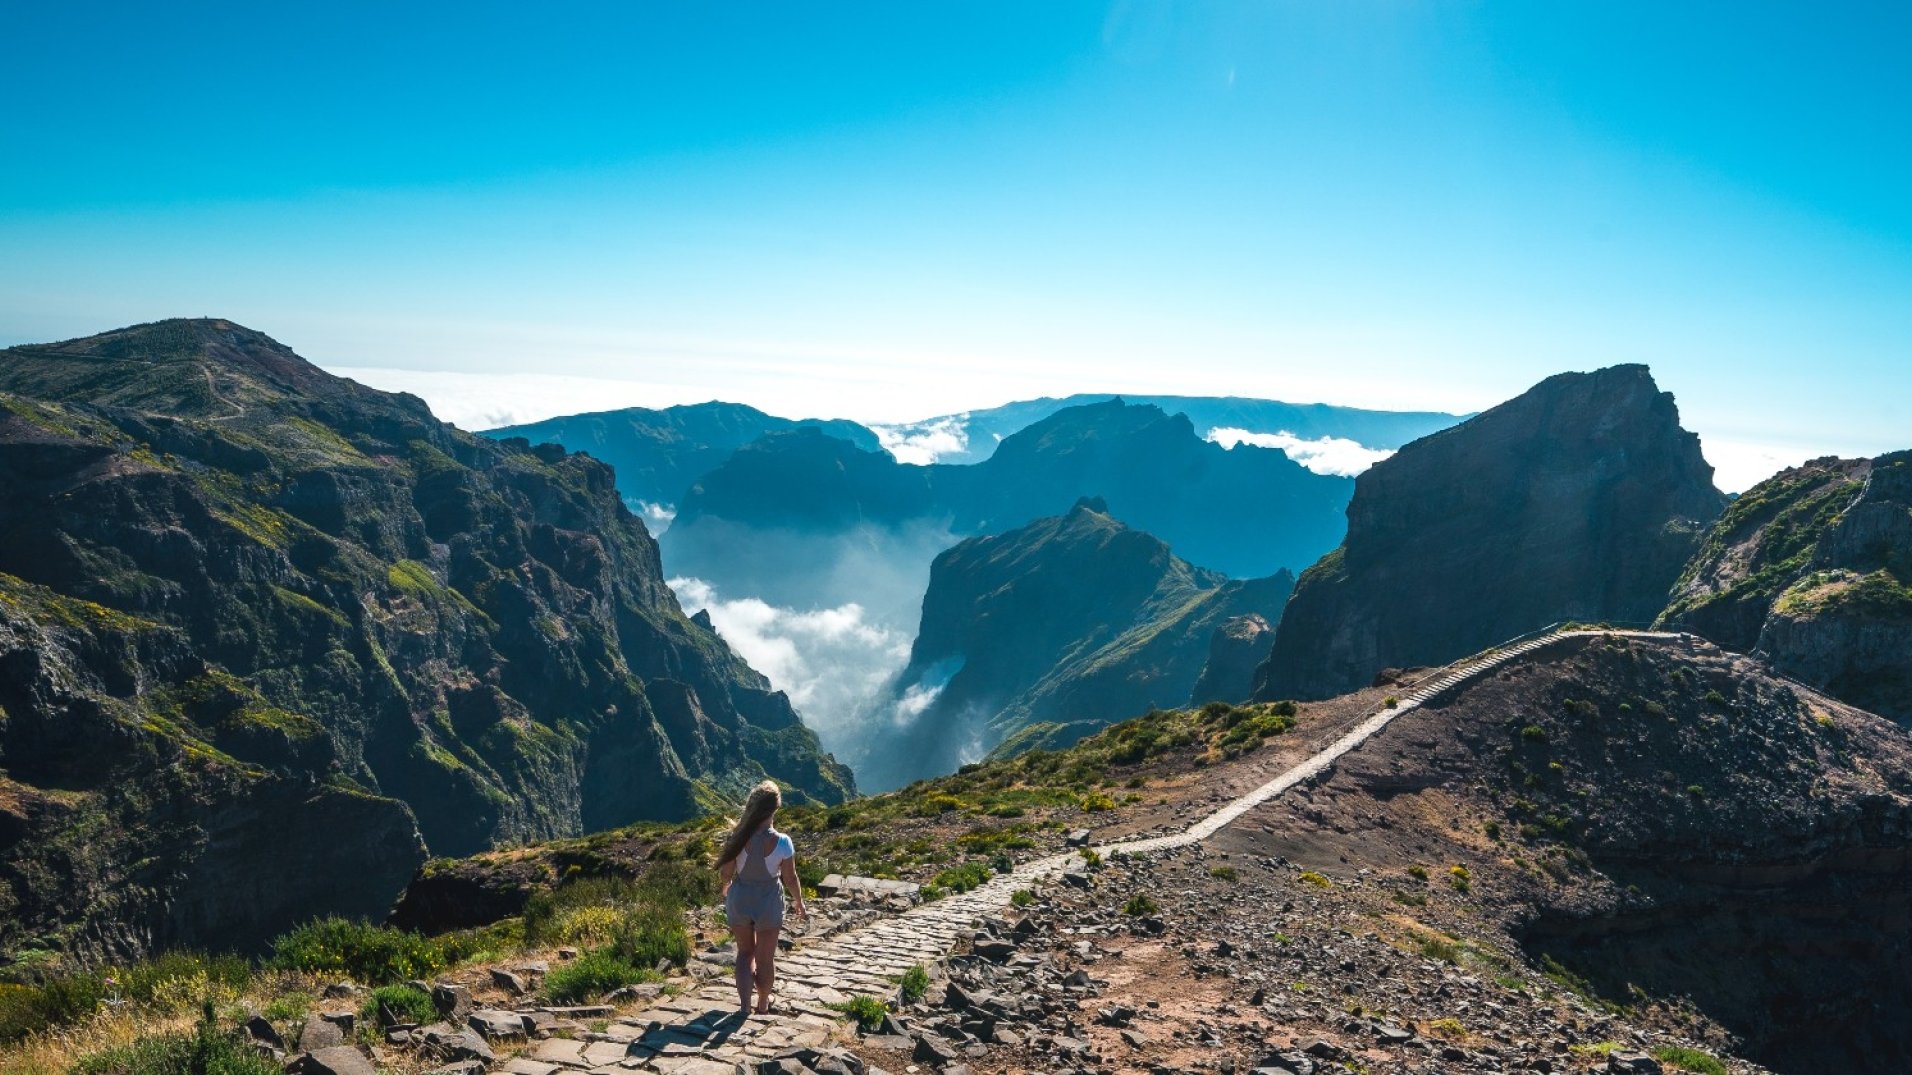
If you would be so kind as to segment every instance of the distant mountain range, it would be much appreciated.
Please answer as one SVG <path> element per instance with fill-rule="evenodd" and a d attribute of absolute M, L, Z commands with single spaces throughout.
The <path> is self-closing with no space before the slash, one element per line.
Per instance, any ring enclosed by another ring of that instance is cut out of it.
<path fill-rule="evenodd" d="M 1120 398 L 1133 405 L 1158 407 L 1166 413 L 1187 415 L 1198 436 L 1206 437 L 1219 428 L 1270 434 L 1285 432 L 1303 440 L 1333 439 L 1351 441 L 1371 449 L 1392 449 L 1463 420 L 1466 416 L 1434 412 L 1391 412 L 1318 404 L 1301 404 L 1235 397 L 1218 397 L 1078 394 L 1065 397 L 1013 402 L 1003 406 L 873 427 L 888 449 L 911 462 L 975 463 L 989 458 L 1004 439 L 1060 411 Z"/>
<path fill-rule="evenodd" d="M 1118 399 L 1188 416 L 1197 435 L 1205 439 L 1217 430 L 1236 430 L 1255 435 L 1289 434 L 1297 440 L 1336 443 L 1380 453 L 1461 420 L 1465 417 L 1437 412 L 1396 412 L 1229 397 L 1124 396 L 1081 394 L 1060 399 L 1044 398 L 912 422 L 866 426 L 844 419 L 783 419 L 739 403 L 712 402 L 659 409 L 631 408 L 566 416 L 483 431 L 483 435 L 499 439 L 522 437 L 533 443 L 558 443 L 570 451 L 584 451 L 615 467 L 621 494 L 657 529 L 666 524 L 691 485 L 739 449 L 765 435 L 812 427 L 868 451 L 889 450 L 900 462 L 966 464 L 988 459 L 1002 440 L 1061 411 Z"/>
<path fill-rule="evenodd" d="M 947 772 L 1005 744 L 1012 750 L 1065 746 L 1117 720 L 1156 708 L 1247 698 L 1252 663 L 1205 673 L 1216 634 L 1225 624 L 1247 617 L 1276 622 L 1295 580 L 1285 571 L 1264 579 L 1236 580 L 1190 565 L 1155 536 L 1122 525 L 1100 499 L 1082 499 L 1065 515 L 1037 520 L 1004 534 L 968 539 L 935 558 L 909 665 L 897 679 L 893 700 L 898 717 L 895 749 L 871 752 L 858 773 L 864 786 L 879 790 Z M 1195 698 L 1198 680 L 1212 693 Z"/>
<path fill-rule="evenodd" d="M 790 420 L 769 415 L 746 405 L 715 402 L 658 409 L 636 408 L 581 414 L 485 431 L 483 435 L 496 439 L 523 438 L 534 444 L 554 442 L 573 452 L 585 452 L 614 467 L 620 494 L 657 529 L 668 522 L 673 508 L 695 481 L 727 460 L 738 449 L 769 434 L 811 427 L 870 451 L 880 450 L 879 437 L 869 429 L 850 420 Z"/>
<path fill-rule="evenodd" d="M 1310 472 L 1278 450 L 1244 445 L 1229 450 L 1199 437 L 1187 416 L 1113 400 L 1061 410 L 1007 438 L 989 458 L 976 464 L 910 466 L 809 429 L 772 436 L 745 448 L 692 487 L 662 545 L 671 570 L 719 582 L 724 589 L 796 606 L 827 606 L 857 599 L 854 578 L 826 592 L 816 566 L 838 558 L 816 555 L 816 541 L 850 537 L 860 548 L 883 543 L 893 534 L 933 529 L 955 539 L 1010 530 L 1036 518 L 1058 514 L 1084 496 L 1101 497 L 1114 518 L 1159 537 L 1189 562 L 1236 577 L 1259 577 L 1311 562 L 1339 540 L 1352 479 Z"/>
<path fill-rule="evenodd" d="M 638 820 L 693 816 L 772 774 L 799 800 L 837 802 L 855 793 L 849 772 L 823 753 L 784 697 L 674 601 L 654 541 L 620 502 L 605 464 L 559 447 L 482 439 L 436 421 L 418 398 L 378 392 L 323 372 L 266 336 L 221 320 L 163 321 L 84 339 L 0 352 L 0 950 L 41 945 L 104 960 L 172 944 L 251 949 L 297 920 L 330 913 L 380 917 L 428 853 L 461 854 L 509 841 L 577 834 Z"/>

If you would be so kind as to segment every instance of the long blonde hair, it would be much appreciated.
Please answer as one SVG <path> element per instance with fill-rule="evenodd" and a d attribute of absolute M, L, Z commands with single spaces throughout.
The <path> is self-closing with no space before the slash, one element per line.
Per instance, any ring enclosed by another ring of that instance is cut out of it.
<path fill-rule="evenodd" d="M 737 857 L 748 840 L 764 826 L 781 804 L 781 792 L 775 781 L 765 780 L 753 788 L 746 800 L 742 815 L 724 842 L 716 864 L 720 868 Z"/>

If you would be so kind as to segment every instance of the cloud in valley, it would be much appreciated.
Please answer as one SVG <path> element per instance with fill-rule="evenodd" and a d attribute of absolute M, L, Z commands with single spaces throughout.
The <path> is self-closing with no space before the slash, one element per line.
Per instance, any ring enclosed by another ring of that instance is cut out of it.
<path fill-rule="evenodd" d="M 900 462 L 917 465 L 929 465 L 944 456 L 963 453 L 967 448 L 967 433 L 964 424 L 967 415 L 956 415 L 924 422 L 894 425 L 870 425 L 882 446 Z"/>
<path fill-rule="evenodd" d="M 1284 430 L 1274 433 L 1261 433 L 1233 427 L 1218 427 L 1209 431 L 1207 439 L 1231 449 L 1240 444 L 1279 449 L 1295 462 L 1315 473 L 1327 475 L 1354 476 L 1394 454 L 1393 450 L 1370 448 L 1352 440 L 1328 436 L 1315 439 L 1304 439 Z"/>
<path fill-rule="evenodd" d="M 862 606 L 855 603 L 807 611 L 775 606 L 755 597 L 726 598 L 702 578 L 677 577 L 668 581 L 686 612 L 705 610 L 720 637 L 776 688 L 786 692 L 807 725 L 817 732 L 826 748 L 846 759 L 858 756 L 866 746 L 860 734 L 868 708 L 907 661 L 912 640 L 907 634 L 872 621 Z"/>

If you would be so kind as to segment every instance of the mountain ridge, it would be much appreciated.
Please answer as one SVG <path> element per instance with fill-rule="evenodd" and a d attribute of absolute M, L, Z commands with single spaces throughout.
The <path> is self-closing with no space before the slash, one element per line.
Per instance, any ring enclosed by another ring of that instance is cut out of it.
<path fill-rule="evenodd" d="M 1367 448 L 1390 449 L 1472 416 L 1432 412 L 1379 411 L 1321 403 L 1297 403 L 1236 396 L 1217 397 L 1112 393 L 1077 393 L 1062 397 L 1044 397 L 902 423 L 879 423 L 872 427 L 894 447 L 913 438 L 942 433 L 943 450 L 936 452 L 933 462 L 974 463 L 988 458 L 1003 439 L 1061 410 L 1118 399 L 1187 415 L 1201 437 L 1215 429 L 1229 426 L 1259 433 L 1287 432 L 1303 439 L 1335 438 L 1354 441 Z M 947 439 L 959 435 L 962 447 L 948 450 Z"/>
<path fill-rule="evenodd" d="M 35 942 L 111 956 L 201 940 L 216 921 L 232 945 L 256 945 L 298 916 L 381 912 L 427 849 L 455 854 L 506 840 L 577 833 L 644 817 L 681 817 L 773 770 L 793 783 L 792 796 L 838 800 L 854 791 L 849 774 L 820 751 L 784 698 L 674 602 L 654 542 L 618 500 L 608 466 L 558 448 L 484 440 L 436 421 L 417 398 L 378 392 L 320 371 L 268 337 L 222 320 L 158 322 L 64 343 L 8 349 L 0 371 L 0 764 L 0 900 L 9 907 L 0 950 Z M 253 847 L 261 870 L 305 858 L 344 879 L 336 899 L 303 885 L 280 886 L 268 901 L 232 902 L 258 890 L 219 849 Z M 327 838 L 322 822 L 358 815 L 347 840 Z M 168 800 L 167 824 L 148 824 L 146 804 Z M 71 843 L 75 826 L 97 831 L 90 852 Z M 164 873 L 127 875 L 138 861 L 168 863 Z M 264 838 L 276 826 L 294 838 L 283 847 Z M 88 750 L 99 741 L 124 745 L 111 755 Z"/>
<path fill-rule="evenodd" d="M 920 629 L 891 695 L 899 709 L 918 708 L 906 725 L 893 732 L 903 740 L 902 748 L 869 758 L 862 769 L 871 787 L 887 787 L 948 770 L 966 759 L 964 752 L 1063 746 L 1131 712 L 1188 703 L 1206 668 L 1214 634 L 1228 621 L 1250 614 L 1277 620 L 1294 578 L 1285 571 L 1267 579 L 1235 580 L 1187 563 L 1156 536 L 1123 525 L 1098 498 L 1083 498 L 1065 515 L 1042 518 L 1005 533 L 968 539 L 937 556 L 925 596 Z M 1218 669 L 1211 687 L 1244 700 L 1251 686 L 1246 678 L 1229 683 Z"/>
<path fill-rule="evenodd" d="M 1822 458 L 1783 472 L 1747 491 L 1724 512 L 1675 586 L 1660 622 L 1703 635 L 1729 648 L 1761 655 L 1783 672 L 1843 700 L 1904 723 L 1912 721 L 1912 605 L 1912 450 L 1866 459 Z"/>
<path fill-rule="evenodd" d="M 843 419 L 782 419 L 747 405 L 714 401 L 656 409 L 636 407 L 563 416 L 480 431 L 483 436 L 498 439 L 521 437 L 533 443 L 558 443 L 570 451 L 585 451 L 614 467 L 621 495 L 652 523 L 669 522 L 665 512 L 673 510 L 693 483 L 740 448 L 765 436 L 801 428 L 818 429 L 870 451 L 882 448 L 876 434 L 862 425 Z"/>

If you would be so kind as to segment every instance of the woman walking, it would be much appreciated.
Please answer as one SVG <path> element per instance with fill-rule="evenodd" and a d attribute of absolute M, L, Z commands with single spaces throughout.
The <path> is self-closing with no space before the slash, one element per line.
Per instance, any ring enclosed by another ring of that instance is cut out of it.
<path fill-rule="evenodd" d="M 718 862 L 727 919 L 737 944 L 735 977 L 741 1013 L 750 1014 L 753 985 L 758 998 L 754 1011 L 758 1014 L 770 1013 L 777 943 L 784 919 L 786 886 L 798 917 L 807 917 L 796 871 L 791 837 L 775 830 L 771 824 L 782 799 L 776 783 L 766 780 L 751 790 L 740 819 L 724 843 Z"/>

